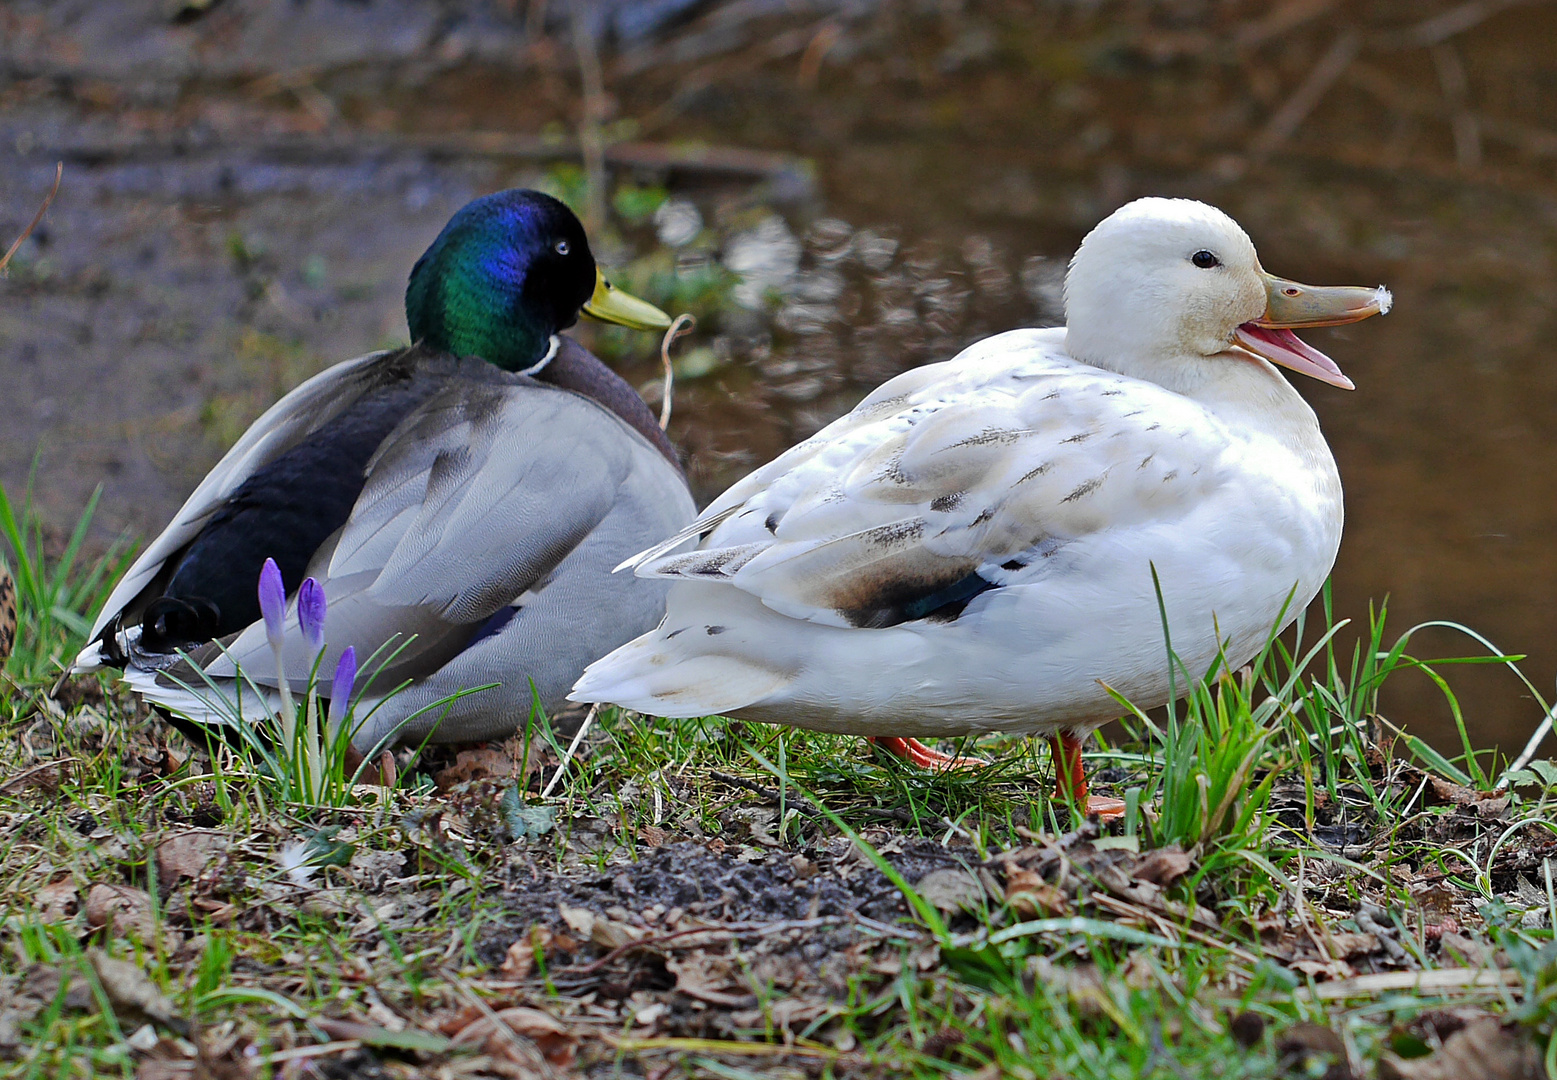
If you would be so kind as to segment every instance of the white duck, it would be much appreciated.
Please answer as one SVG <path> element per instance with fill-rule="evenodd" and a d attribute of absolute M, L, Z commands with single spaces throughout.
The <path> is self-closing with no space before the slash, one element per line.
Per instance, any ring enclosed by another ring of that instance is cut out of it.
<path fill-rule="evenodd" d="M 1208 670 L 1224 641 L 1227 661 L 1240 666 L 1260 649 L 1278 618 L 1293 619 L 1321 587 L 1337 554 L 1344 521 L 1339 473 L 1313 412 L 1273 363 L 1349 390 L 1353 385 L 1329 358 L 1300 341 L 1288 328 L 1350 323 L 1390 309 L 1385 288 L 1312 288 L 1268 275 L 1246 233 L 1225 213 L 1196 201 L 1147 198 L 1116 210 L 1083 240 L 1066 278 L 1067 327 L 1016 330 L 978 342 L 949 361 L 909 370 L 884 384 L 854 410 L 728 489 L 688 528 L 623 565 L 673 582 L 662 624 L 590 665 L 570 696 L 670 718 L 716 714 L 870 737 L 922 766 L 959 764 L 916 739 L 1012 730 L 1050 736 L 1061 793 L 1087 798 L 1080 741 L 1120 711 L 1106 686 L 1144 708 L 1164 704 L 1171 687 L 1152 567 L 1156 567 L 1176 652 L 1192 672 Z M 1091 800 L 1091 809 L 1109 811 L 1118 800 Z M 702 540 L 693 551 L 675 551 L 692 536 Z"/>

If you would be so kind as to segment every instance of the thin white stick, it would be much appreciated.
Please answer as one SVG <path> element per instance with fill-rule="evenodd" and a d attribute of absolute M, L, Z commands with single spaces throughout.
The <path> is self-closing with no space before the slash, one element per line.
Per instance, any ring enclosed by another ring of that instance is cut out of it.
<path fill-rule="evenodd" d="M 673 366 L 669 353 L 670 346 L 679 337 L 691 332 L 696 327 L 696 320 L 691 314 L 683 313 L 677 317 L 662 338 L 661 351 L 664 374 L 661 411 L 659 425 L 662 430 L 666 430 L 671 416 L 674 378 Z"/>
<path fill-rule="evenodd" d="M 578 731 L 575 735 L 565 753 L 558 769 L 541 794 L 542 799 L 548 798 L 566 771 L 577 750 L 594 719 L 599 709 L 599 704 L 593 704 L 584 719 Z"/>
<path fill-rule="evenodd" d="M 1551 731 L 1557 714 L 1557 704 L 1547 713 L 1520 754 L 1507 768 L 1493 789 L 1500 790 L 1508 786 L 1509 774 L 1525 768 L 1533 758 L 1540 745 Z"/>

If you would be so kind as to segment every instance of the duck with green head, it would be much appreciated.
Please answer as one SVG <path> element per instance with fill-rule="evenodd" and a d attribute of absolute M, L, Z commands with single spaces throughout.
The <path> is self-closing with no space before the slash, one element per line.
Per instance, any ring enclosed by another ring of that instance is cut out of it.
<path fill-rule="evenodd" d="M 322 671 L 349 645 L 359 657 L 395 654 L 372 681 L 380 691 L 410 685 L 381 703 L 359 703 L 358 717 L 378 706 L 353 740 L 364 751 L 388 739 L 462 741 L 502 737 L 525 722 L 534 695 L 555 710 L 586 664 L 656 624 L 664 612 L 665 585 L 610 573 L 620 560 L 689 523 L 695 510 L 674 450 L 633 388 L 563 332 L 583 313 L 641 330 L 662 330 L 670 324 L 665 313 L 610 286 L 594 262 L 581 222 L 561 202 L 535 191 L 509 190 L 479 198 L 457 212 L 412 269 L 405 300 L 412 345 L 343 362 L 302 383 L 259 418 L 209 474 L 113 591 L 75 665 L 78 673 L 115 665 L 145 698 L 197 723 L 221 723 L 219 710 L 181 687 L 199 680 L 180 649 L 219 686 L 234 685 L 238 675 L 264 689 L 280 682 L 260 612 L 256 583 L 266 558 L 275 559 L 290 597 L 307 576 L 319 581 L 328 602 Z M 302 635 L 289 635 L 281 669 L 297 691 L 316 661 Z M 417 712 L 456 691 L 492 683 L 499 685 L 418 717 Z"/>

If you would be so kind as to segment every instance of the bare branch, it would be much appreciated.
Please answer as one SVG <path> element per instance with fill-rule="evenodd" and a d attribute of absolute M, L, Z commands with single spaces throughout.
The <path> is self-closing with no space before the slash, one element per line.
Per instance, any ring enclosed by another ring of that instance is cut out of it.
<path fill-rule="evenodd" d="M 4 275 L 9 263 L 16 252 L 36 228 L 43 218 L 57 194 L 62 180 L 63 162 L 58 162 L 56 169 L 56 176 L 52 187 L 33 219 L 0 259 L 0 275 Z"/>

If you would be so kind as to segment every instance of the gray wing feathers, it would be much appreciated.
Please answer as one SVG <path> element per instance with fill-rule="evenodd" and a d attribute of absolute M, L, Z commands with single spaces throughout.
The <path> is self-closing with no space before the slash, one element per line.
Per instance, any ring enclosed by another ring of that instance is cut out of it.
<path fill-rule="evenodd" d="M 455 385 L 425 405 L 390 436 L 370 467 L 370 483 L 352 514 L 330 566 L 329 575 L 357 573 L 379 561 L 371 595 L 376 602 L 393 607 L 433 605 L 450 621 L 464 623 L 487 617 L 553 569 L 609 511 L 616 489 L 631 468 L 631 444 L 589 437 L 600 421 L 600 408 L 574 394 L 520 389 L 505 393 L 497 404 Z"/>
<path fill-rule="evenodd" d="M 308 571 L 322 584 L 328 603 L 326 665 L 332 665 L 345 645 L 355 645 L 360 661 L 385 644 L 404 648 L 383 680 L 425 676 L 461 650 L 472 628 L 540 583 L 606 518 L 637 457 L 653 452 L 642 442 L 599 437 L 605 410 L 576 394 L 525 384 L 494 388 L 459 380 L 433 397 L 399 424 L 371 461 L 365 487 L 342 531 L 316 555 Z M 211 657 L 207 671 L 230 678 L 234 662 L 259 683 L 275 682 L 275 665 L 261 624 L 254 624 L 227 647 L 227 657 Z M 289 679 L 305 677 L 307 662 L 294 611 L 289 612 L 286 662 Z"/>

